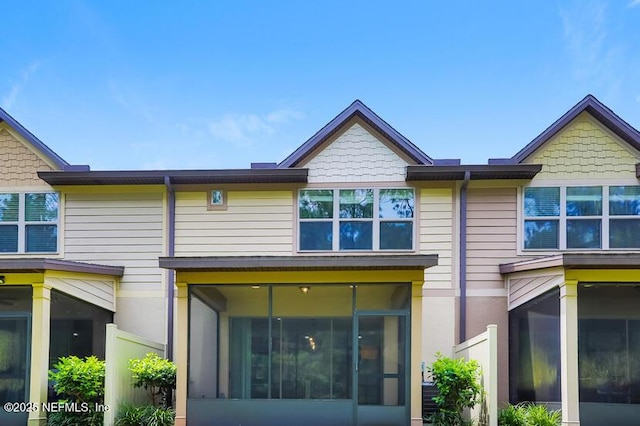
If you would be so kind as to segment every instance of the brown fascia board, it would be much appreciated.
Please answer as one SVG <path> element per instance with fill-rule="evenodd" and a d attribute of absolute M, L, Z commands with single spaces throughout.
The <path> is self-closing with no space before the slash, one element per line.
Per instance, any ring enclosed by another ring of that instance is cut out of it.
<path fill-rule="evenodd" d="M 359 100 L 356 100 L 321 129 L 279 164 L 277 168 L 285 168 L 294 167 L 299 164 L 317 148 L 338 131 L 347 122 L 355 116 L 359 117 L 391 141 L 394 145 L 418 164 L 433 164 L 433 160 L 423 152 L 415 145 L 386 122 Z"/>
<path fill-rule="evenodd" d="M 422 270 L 437 265 L 438 255 L 346 255 L 344 256 L 226 256 L 202 257 L 160 257 L 159 262 L 159 267 L 184 272 L 219 271 L 272 271 L 293 270 L 297 271 L 306 270 L 312 271 L 317 270 Z"/>
<path fill-rule="evenodd" d="M 165 170 L 139 171 L 39 171 L 38 176 L 47 183 L 54 186 L 67 185 L 156 185 L 165 184 L 168 178 L 170 183 L 175 185 L 186 184 L 218 184 L 241 183 L 307 183 L 308 169 L 293 168 L 291 169 L 239 169 L 217 170 Z"/>
<path fill-rule="evenodd" d="M 45 157 L 59 169 L 63 169 L 69 166 L 69 164 L 34 135 L 4 110 L 5 109 L 0 108 L 0 122 L 4 121 L 27 141 L 36 149 L 42 153 Z"/>
<path fill-rule="evenodd" d="M 589 94 L 550 126 L 531 142 L 509 160 L 512 164 L 517 164 L 522 162 L 580 114 L 585 111 L 590 114 L 615 134 L 635 149 L 640 151 L 640 132 L 623 120 L 591 94 Z M 503 161 L 503 159 L 497 159 L 492 162 Z"/>
<path fill-rule="evenodd" d="M 454 180 L 464 180 L 466 172 L 469 172 L 470 180 L 509 179 L 531 179 L 542 170 L 542 165 L 534 164 L 510 164 L 508 165 L 471 165 L 449 166 L 407 166 L 407 170 L 406 181 L 431 181 Z"/>
<path fill-rule="evenodd" d="M 640 269 L 640 253 L 565 253 L 556 255 L 542 257 L 540 258 L 499 265 L 501 274 L 508 274 L 518 272 L 538 270 L 561 266 L 567 269 Z"/>
<path fill-rule="evenodd" d="M 124 267 L 86 263 L 64 260 L 45 258 L 16 258 L 12 259 L 0 259 L 0 272 L 7 273 L 18 272 L 18 273 L 41 272 L 49 270 L 68 272 L 73 272 L 122 277 L 124 273 Z"/>

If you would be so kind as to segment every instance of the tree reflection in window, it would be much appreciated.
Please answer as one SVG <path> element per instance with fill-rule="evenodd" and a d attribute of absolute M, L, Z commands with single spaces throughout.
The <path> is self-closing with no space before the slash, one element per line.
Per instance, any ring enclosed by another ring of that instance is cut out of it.
<path fill-rule="evenodd" d="M 308 219 L 333 218 L 333 190 L 301 190 L 299 198 L 299 217 L 303 219 Z"/>

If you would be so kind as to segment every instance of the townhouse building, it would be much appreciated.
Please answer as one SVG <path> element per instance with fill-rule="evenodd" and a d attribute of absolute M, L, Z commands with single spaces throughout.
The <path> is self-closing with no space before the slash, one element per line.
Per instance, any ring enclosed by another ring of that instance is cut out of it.
<path fill-rule="evenodd" d="M 105 325 L 114 322 L 121 329 L 167 345 L 167 355 L 178 364 L 177 425 L 267 425 L 278 424 L 335 425 L 422 425 L 422 366 L 432 362 L 438 352 L 451 356 L 453 346 L 498 324 L 498 399 L 502 402 L 536 401 L 562 409 L 563 425 L 631 424 L 640 412 L 640 225 L 640 133 L 590 94 L 509 159 L 491 159 L 486 165 L 463 165 L 459 160 L 433 159 L 359 101 L 355 101 L 280 163 L 254 163 L 248 169 L 96 171 L 66 162 L 6 112 L 0 109 L 0 318 L 0 401 L 47 401 L 47 372 L 60 355 L 104 355 Z M 45 425 L 44 413 L 7 413 L 0 410 L 0 424 Z"/>

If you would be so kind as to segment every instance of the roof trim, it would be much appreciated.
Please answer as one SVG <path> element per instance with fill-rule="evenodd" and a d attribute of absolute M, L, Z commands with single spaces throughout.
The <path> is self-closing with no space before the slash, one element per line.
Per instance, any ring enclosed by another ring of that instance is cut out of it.
<path fill-rule="evenodd" d="M 640 269 L 640 253 L 565 253 L 561 254 L 542 257 L 534 259 L 499 265 L 501 274 L 506 274 L 544 269 L 555 267 L 563 267 L 566 269 Z"/>
<path fill-rule="evenodd" d="M 277 168 L 285 168 L 294 167 L 298 165 L 323 143 L 334 134 L 347 122 L 354 116 L 358 116 L 390 140 L 393 144 L 417 163 L 420 164 L 433 164 L 433 160 L 423 152 L 415 145 L 386 122 L 359 100 L 356 100 L 333 119 L 279 164 Z"/>
<path fill-rule="evenodd" d="M 0 272 L 8 273 L 19 272 L 43 272 L 48 270 L 57 271 L 85 273 L 123 277 L 125 267 L 119 266 L 114 266 L 86 263 L 64 260 L 45 258 L 8 258 L 6 259 L 0 259 Z"/>
<path fill-rule="evenodd" d="M 159 262 L 160 268 L 171 269 L 182 272 L 219 271 L 272 271 L 291 270 L 298 271 L 307 270 L 311 271 L 324 270 L 356 270 L 360 269 L 373 270 L 423 270 L 438 264 L 438 255 L 342 255 L 340 256 L 224 256 L 200 257 L 160 257 Z"/>
<path fill-rule="evenodd" d="M 534 164 L 510 164 L 508 165 L 471 165 L 449 166 L 407 166 L 407 170 L 406 181 L 427 181 L 450 180 L 465 180 L 465 172 L 469 172 L 471 180 L 495 179 L 531 179 L 542 170 L 542 165 Z"/>
<path fill-rule="evenodd" d="M 37 172 L 40 178 L 51 185 L 146 185 L 160 184 L 164 185 L 167 176 L 173 185 L 186 184 L 216 184 L 239 183 L 307 183 L 308 169 L 293 168 L 291 169 L 238 169 L 216 170 L 154 170 L 146 171 L 142 170 L 124 171 L 45 171 Z"/>
<path fill-rule="evenodd" d="M 591 94 L 589 94 L 556 121 L 531 142 L 520 151 L 507 161 L 513 164 L 521 163 L 555 135 L 580 114 L 585 111 L 590 114 L 615 134 L 634 148 L 640 151 L 640 132 L 623 120 Z M 505 161 L 503 159 L 493 161 Z"/>
<path fill-rule="evenodd" d="M 16 131 L 36 149 L 42 153 L 45 157 L 59 169 L 63 169 L 69 166 L 69 164 L 34 135 L 23 126 L 3 109 L 0 107 L 0 121 L 6 122 L 10 127 Z"/>

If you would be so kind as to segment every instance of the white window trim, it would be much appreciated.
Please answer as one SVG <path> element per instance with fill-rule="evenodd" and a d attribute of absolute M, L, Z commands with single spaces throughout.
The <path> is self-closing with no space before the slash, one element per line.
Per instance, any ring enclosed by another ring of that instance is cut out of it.
<path fill-rule="evenodd" d="M 604 251 L 627 252 L 637 252 L 640 248 L 610 248 L 609 224 L 611 219 L 633 219 L 640 220 L 640 216 L 632 215 L 618 215 L 611 217 L 609 213 L 609 188 L 617 186 L 640 186 L 637 181 L 633 183 L 625 182 L 593 183 L 589 182 L 578 182 L 570 184 L 546 183 L 520 187 L 518 191 L 518 214 L 519 218 L 517 232 L 518 254 L 528 255 L 533 254 L 555 254 L 561 251 L 580 252 L 600 252 Z M 602 187 L 602 216 L 566 216 L 566 191 L 567 187 Z M 560 187 L 560 216 L 526 216 L 524 206 L 524 196 L 526 188 L 539 188 L 542 187 Z M 575 220 L 589 219 L 599 219 L 601 223 L 601 248 L 567 248 L 567 239 L 566 230 L 567 220 Z M 558 249 L 533 249 L 525 248 L 524 225 L 526 220 L 558 220 Z"/>
<path fill-rule="evenodd" d="M 416 189 L 412 187 L 393 186 L 391 187 L 374 187 L 366 185 L 361 186 L 337 187 L 312 187 L 302 188 L 298 190 L 295 204 L 297 223 L 297 244 L 296 242 L 297 251 L 301 253 L 364 253 L 381 252 L 385 253 L 400 252 L 406 253 L 415 251 L 416 244 L 417 212 L 418 202 Z M 408 189 L 413 191 L 414 210 L 412 219 L 392 218 L 379 218 L 379 205 L 380 191 L 388 189 Z M 340 198 L 339 194 L 341 190 L 356 190 L 358 189 L 364 190 L 369 189 L 373 190 L 373 218 L 339 218 L 340 202 Z M 304 219 L 299 217 L 299 200 L 301 191 L 315 191 L 317 190 L 329 190 L 333 191 L 333 218 L 326 218 Z M 372 249 L 369 250 L 355 249 L 340 250 L 339 227 L 341 221 L 360 222 L 372 222 Z M 300 222 L 329 222 L 330 220 L 332 224 L 332 250 L 305 250 L 300 248 L 301 240 Z M 411 248 L 405 249 L 380 249 L 380 222 L 396 222 L 398 221 L 412 222 L 412 244 Z"/>

